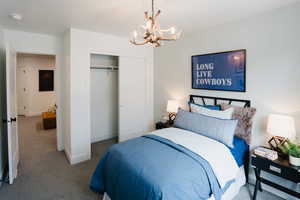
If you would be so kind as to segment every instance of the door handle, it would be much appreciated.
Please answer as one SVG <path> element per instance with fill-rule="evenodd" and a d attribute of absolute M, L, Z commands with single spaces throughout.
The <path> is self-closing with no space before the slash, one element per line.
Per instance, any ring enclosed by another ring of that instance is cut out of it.
<path fill-rule="evenodd" d="M 17 121 L 16 117 L 14 118 L 10 118 L 11 123 L 12 122 L 16 122 Z"/>
<path fill-rule="evenodd" d="M 4 119 L 1 121 L 4 123 L 9 123 L 16 122 L 17 121 L 16 117 L 14 118 L 10 118 L 10 120 Z"/>

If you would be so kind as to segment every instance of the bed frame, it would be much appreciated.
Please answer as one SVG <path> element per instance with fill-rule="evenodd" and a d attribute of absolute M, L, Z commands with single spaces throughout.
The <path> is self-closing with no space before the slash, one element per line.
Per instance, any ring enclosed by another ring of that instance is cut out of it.
<path fill-rule="evenodd" d="M 221 103 L 227 103 L 230 105 L 234 102 L 238 102 L 240 107 L 242 102 L 243 106 L 246 107 L 250 107 L 251 105 L 251 101 L 249 100 L 236 99 L 228 98 L 216 97 L 197 95 L 190 95 L 190 102 L 193 103 L 197 103 L 196 100 L 199 99 L 200 99 L 203 105 L 210 105 L 212 104 L 207 104 L 207 100 L 213 100 L 213 105 L 218 105 Z M 248 150 L 245 155 L 244 160 L 244 168 L 246 180 L 246 183 L 249 183 L 249 173 L 250 155 L 250 148 L 248 145 Z"/>

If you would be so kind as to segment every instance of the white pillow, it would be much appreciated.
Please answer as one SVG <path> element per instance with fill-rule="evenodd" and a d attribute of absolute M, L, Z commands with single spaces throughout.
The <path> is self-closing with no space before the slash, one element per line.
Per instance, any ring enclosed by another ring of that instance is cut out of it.
<path fill-rule="evenodd" d="M 198 113 L 204 115 L 221 119 L 232 119 L 232 115 L 234 111 L 234 109 L 233 107 L 225 110 L 224 111 L 214 110 L 209 109 L 202 106 L 191 103 L 190 105 L 191 111 L 191 112 Z"/>

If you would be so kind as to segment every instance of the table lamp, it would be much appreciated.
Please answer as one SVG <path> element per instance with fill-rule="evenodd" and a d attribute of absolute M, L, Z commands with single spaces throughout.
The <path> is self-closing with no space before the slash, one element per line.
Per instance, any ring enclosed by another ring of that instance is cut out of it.
<path fill-rule="evenodd" d="M 169 115 L 169 123 L 172 124 L 173 124 L 174 120 L 176 116 L 177 110 L 178 112 L 179 105 L 178 101 L 174 100 L 168 100 L 167 107 L 167 111 Z"/>
<path fill-rule="evenodd" d="M 273 150 L 280 151 L 278 147 L 278 146 L 282 144 L 288 139 L 290 139 L 295 136 L 296 132 L 295 127 L 295 123 L 294 118 L 291 117 L 291 116 L 275 114 L 272 114 L 268 116 L 267 129 L 267 131 L 272 137 L 268 142 L 270 146 Z"/>

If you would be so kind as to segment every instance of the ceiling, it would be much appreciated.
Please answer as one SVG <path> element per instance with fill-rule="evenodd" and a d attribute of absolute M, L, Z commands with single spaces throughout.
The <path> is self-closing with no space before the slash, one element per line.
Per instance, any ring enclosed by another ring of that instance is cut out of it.
<path fill-rule="evenodd" d="M 150 0 L 0 0 L 0 24 L 7 28 L 32 32 L 55 34 L 62 34 L 66 29 L 70 27 L 125 36 L 143 22 L 143 11 L 151 9 L 151 4 Z M 294 3 L 299 2 L 299 0 L 188 0 L 155 0 L 156 7 L 162 10 L 160 21 L 161 26 L 168 25 L 176 25 L 186 33 L 194 33 L 209 27 L 215 26 L 249 17 L 288 5 Z M 16 21 L 7 16 L 12 13 L 18 13 L 23 15 L 23 21 Z"/>

